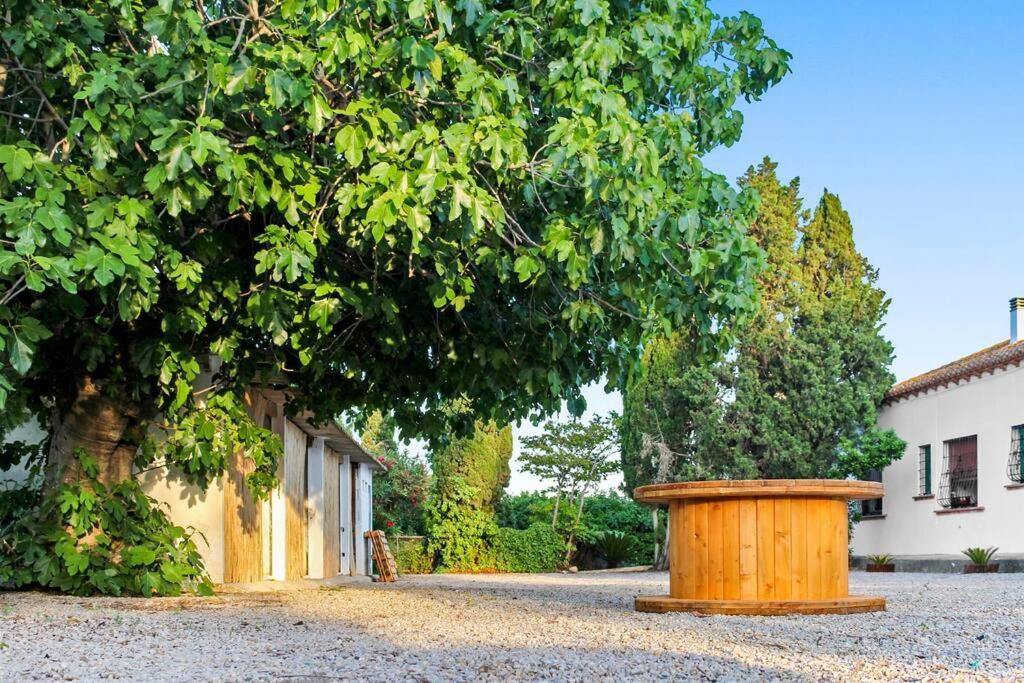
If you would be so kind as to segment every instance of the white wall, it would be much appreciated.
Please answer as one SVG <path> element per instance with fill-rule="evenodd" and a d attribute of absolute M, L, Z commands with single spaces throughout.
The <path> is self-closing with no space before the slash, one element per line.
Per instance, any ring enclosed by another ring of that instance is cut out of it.
<path fill-rule="evenodd" d="M 218 478 L 205 493 L 176 476 L 164 466 L 136 475 L 143 491 L 157 501 L 173 523 L 187 528 L 192 527 L 199 532 L 193 539 L 202 556 L 211 580 L 215 583 L 222 583 L 224 576 L 224 499 L 223 478 Z"/>
<path fill-rule="evenodd" d="M 855 555 L 886 553 L 897 555 L 959 555 L 961 550 L 971 546 L 999 546 L 1001 554 L 1024 553 L 1024 488 L 1007 489 L 1006 467 L 1011 445 L 1011 427 L 1024 423 L 1024 368 L 1013 367 L 957 384 L 882 407 L 877 424 L 883 429 L 893 428 L 908 444 L 904 457 L 884 470 L 883 475 L 885 490 L 883 519 L 861 521 L 853 530 L 852 548 Z M 943 464 L 944 441 L 976 434 L 978 450 L 978 506 L 984 510 L 936 515 Z M 931 444 L 933 499 L 913 500 L 919 492 L 918 454 L 920 445 Z"/>
<path fill-rule="evenodd" d="M 195 535 L 194 540 L 212 580 L 217 583 L 222 582 L 224 573 L 223 528 L 223 485 L 219 480 L 204 493 L 196 487 L 189 485 L 179 478 L 168 474 L 167 467 L 159 467 L 136 476 L 144 492 L 161 504 L 161 508 L 175 524 L 188 528 L 193 526 L 200 534 Z M 39 442 L 46 436 L 34 420 L 11 431 L 6 438 L 10 441 Z M 4 482 L 19 484 L 24 481 L 26 474 L 24 468 L 19 465 L 6 472 L 0 472 L 0 486 L 5 486 Z"/>

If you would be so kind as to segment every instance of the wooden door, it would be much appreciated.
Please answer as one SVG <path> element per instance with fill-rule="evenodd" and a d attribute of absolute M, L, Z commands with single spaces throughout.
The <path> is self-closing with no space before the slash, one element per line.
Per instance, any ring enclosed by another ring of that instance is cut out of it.
<path fill-rule="evenodd" d="M 255 469 L 253 463 L 239 450 L 234 453 L 229 461 L 224 481 L 224 582 L 229 583 L 258 581 L 263 579 L 263 554 L 262 505 L 255 501 L 245 482 L 245 477 Z M 247 410 L 251 418 L 259 424 L 269 428 L 275 407 L 258 392 L 246 392 L 245 397 Z"/>
<path fill-rule="evenodd" d="M 306 472 L 308 440 L 307 434 L 289 420 L 284 422 L 284 479 L 283 483 L 285 499 L 285 574 L 287 579 L 300 579 L 307 575 L 308 571 L 307 543 L 308 525 L 306 506 L 307 489 Z"/>
<path fill-rule="evenodd" d="M 352 545 L 351 534 L 352 524 L 351 503 L 352 493 L 350 465 L 347 457 L 341 457 L 337 473 L 339 483 L 340 499 L 339 503 L 340 511 L 340 550 L 341 554 L 340 563 L 340 573 L 344 575 L 352 575 Z"/>
<path fill-rule="evenodd" d="M 341 509 L 340 482 L 337 474 L 339 470 L 339 454 L 328 448 L 324 448 L 324 470 L 323 493 L 324 515 L 322 527 L 324 535 L 323 548 L 323 564 L 325 577 L 331 577 L 340 573 L 341 553 Z"/>

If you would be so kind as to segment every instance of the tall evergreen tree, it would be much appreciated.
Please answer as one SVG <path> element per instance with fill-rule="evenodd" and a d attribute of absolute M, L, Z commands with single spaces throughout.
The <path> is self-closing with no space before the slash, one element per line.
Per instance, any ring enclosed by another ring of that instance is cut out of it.
<path fill-rule="evenodd" d="M 429 537 L 429 550 L 436 556 L 438 568 L 450 570 L 470 570 L 477 567 L 486 549 L 487 540 L 497 532 L 495 507 L 509 481 L 513 441 L 511 426 L 500 427 L 493 423 L 478 421 L 473 436 L 454 439 L 431 456 L 433 481 L 426 509 L 426 530 Z"/>
<path fill-rule="evenodd" d="M 802 208 L 798 180 L 782 183 L 770 158 L 741 177 L 739 184 L 757 190 L 762 202 L 749 233 L 764 251 L 767 262 L 758 279 L 761 308 L 751 321 L 736 335 L 736 345 L 716 362 L 703 366 L 687 336 L 676 336 L 647 346 L 644 376 L 627 390 L 624 405 L 623 462 L 628 486 L 654 481 L 757 477 L 768 478 L 841 476 L 839 444 L 856 441 L 873 428 L 876 408 L 894 379 L 888 369 L 893 349 L 881 334 L 881 321 L 889 302 L 877 285 L 877 272 L 856 249 L 851 221 L 836 195 L 826 191 L 810 217 Z"/>

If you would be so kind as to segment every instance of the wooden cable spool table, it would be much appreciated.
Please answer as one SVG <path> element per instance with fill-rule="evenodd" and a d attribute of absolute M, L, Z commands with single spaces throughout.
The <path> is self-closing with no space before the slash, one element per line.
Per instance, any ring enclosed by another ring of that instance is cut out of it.
<path fill-rule="evenodd" d="M 669 596 L 637 596 L 635 606 L 638 611 L 655 612 L 682 611 L 710 614 L 768 615 L 850 613 L 885 610 L 885 598 L 848 595 L 848 500 L 879 498 L 884 492 L 881 483 L 838 480 L 737 480 L 657 484 L 635 488 L 634 499 L 642 503 L 667 503 L 669 507 Z"/>

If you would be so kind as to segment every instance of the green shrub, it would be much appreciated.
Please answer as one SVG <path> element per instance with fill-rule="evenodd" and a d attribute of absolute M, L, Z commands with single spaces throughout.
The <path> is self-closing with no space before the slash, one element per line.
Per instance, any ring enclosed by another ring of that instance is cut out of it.
<path fill-rule="evenodd" d="M 600 535 L 608 531 L 617 531 L 625 534 L 629 550 L 626 556 L 620 560 L 620 566 L 643 565 L 652 564 L 653 557 L 654 534 L 650 508 L 637 503 L 630 498 L 612 493 L 587 498 L 581 526 L 578 536 L 581 549 L 602 556 L 599 546 Z"/>
<path fill-rule="evenodd" d="M 63 484 L 43 495 L 38 488 L 11 489 L 0 494 L 0 584 L 10 587 L 43 587 L 79 595 L 100 594 L 121 595 L 178 595 L 185 591 L 207 595 L 212 594 L 212 588 L 191 531 L 173 524 L 154 500 L 146 495 L 135 480 L 127 480 L 106 486 L 97 481 L 95 461 L 83 452 L 78 456 L 87 478 L 82 482 Z"/>
<path fill-rule="evenodd" d="M 427 549 L 430 556 L 436 560 L 436 567 L 439 571 L 472 572 L 491 565 L 491 561 L 488 555 L 488 543 L 497 531 L 492 510 L 475 508 L 471 502 L 476 496 L 476 489 L 467 485 L 461 477 L 453 476 L 448 478 L 443 494 L 433 495 L 426 506 L 426 518 L 429 542 Z"/>
<path fill-rule="evenodd" d="M 491 549 L 495 569 L 502 572 L 525 573 L 544 573 L 556 570 L 565 553 L 565 543 L 561 537 L 549 524 L 535 523 L 525 530 L 506 528 L 499 528 L 494 537 Z"/>
<path fill-rule="evenodd" d="M 631 540 L 627 534 L 621 531 L 607 530 L 597 535 L 595 545 L 599 553 L 606 561 L 609 568 L 615 568 L 630 559 L 632 548 Z"/>
<path fill-rule="evenodd" d="M 537 492 L 522 492 L 515 495 L 504 495 L 499 501 L 496 507 L 497 522 L 500 527 L 526 530 L 532 524 L 540 522 L 546 522 L 550 525 L 553 508 L 553 501 L 548 495 Z"/>
<path fill-rule="evenodd" d="M 431 456 L 433 483 L 424 511 L 429 554 L 436 559 L 436 566 L 439 571 L 471 572 L 489 568 L 493 563 L 489 555 L 490 543 L 498 528 L 495 519 L 495 505 L 508 481 L 512 442 L 511 427 L 500 428 L 492 423 L 477 422 L 472 437 L 455 439 Z M 465 410 L 456 405 L 452 410 Z"/>
<path fill-rule="evenodd" d="M 653 562 L 654 535 L 650 508 L 640 505 L 628 497 L 615 493 L 605 493 L 587 497 L 582 518 L 576 533 L 576 544 L 579 550 L 572 560 L 582 568 L 592 566 L 593 558 L 601 555 L 598 545 L 599 536 L 607 531 L 623 532 L 628 540 L 629 553 L 621 562 L 625 565 L 647 565 Z M 539 493 L 520 493 L 513 496 L 503 496 L 497 507 L 497 522 L 500 527 L 524 529 L 535 523 L 544 523 L 550 526 L 554 507 L 554 496 Z M 564 538 L 576 524 L 576 506 L 563 500 L 559 511 L 558 530 Z M 664 530 L 664 513 L 660 513 L 662 517 L 660 528 Z"/>
<path fill-rule="evenodd" d="M 426 538 L 419 536 L 395 537 L 393 550 L 399 574 L 426 574 L 434 571 L 433 558 L 428 551 Z"/>

